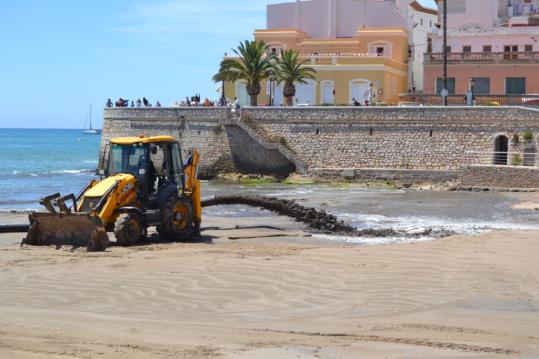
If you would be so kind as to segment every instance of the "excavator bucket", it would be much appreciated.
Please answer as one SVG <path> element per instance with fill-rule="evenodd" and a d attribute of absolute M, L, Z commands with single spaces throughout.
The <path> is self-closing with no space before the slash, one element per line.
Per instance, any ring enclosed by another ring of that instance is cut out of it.
<path fill-rule="evenodd" d="M 29 215 L 30 227 L 26 237 L 22 243 L 29 245 L 43 246 L 54 245 L 58 246 L 69 245 L 75 247 L 85 247 L 90 251 L 104 251 L 108 246 L 109 240 L 105 229 L 100 222 L 99 217 L 86 213 L 58 214 L 36 212 Z"/>
<path fill-rule="evenodd" d="M 43 199 L 42 203 L 50 212 L 35 212 L 29 215 L 30 227 L 26 237 L 21 244 L 41 246 L 53 245 L 58 246 L 69 245 L 75 248 L 80 247 L 86 247 L 88 251 L 104 251 L 108 246 L 109 242 L 106 230 L 103 225 L 100 218 L 96 215 L 91 213 L 82 213 L 78 212 L 72 213 L 64 204 L 64 198 L 57 197 L 53 202 L 61 211 L 51 206 L 52 195 Z"/>

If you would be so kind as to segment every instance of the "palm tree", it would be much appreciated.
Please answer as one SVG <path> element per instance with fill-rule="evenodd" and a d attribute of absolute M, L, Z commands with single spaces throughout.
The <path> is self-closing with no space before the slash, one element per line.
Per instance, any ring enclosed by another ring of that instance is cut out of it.
<path fill-rule="evenodd" d="M 284 83 L 283 95 L 285 96 L 287 106 L 293 106 L 293 99 L 296 94 L 296 84 L 307 84 L 306 80 L 310 79 L 314 80 L 316 72 L 314 68 L 305 66 L 307 61 L 301 61 L 299 52 L 291 49 L 284 51 L 275 66 L 276 79 L 278 83 Z"/>
<path fill-rule="evenodd" d="M 260 82 L 268 78 L 272 67 L 272 62 L 275 57 L 267 54 L 267 45 L 262 41 L 251 41 L 247 40 L 240 44 L 237 50 L 233 50 L 236 55 L 238 55 L 238 59 L 226 59 L 221 62 L 220 69 L 218 73 L 212 78 L 216 82 L 220 82 L 224 81 L 235 82 L 239 80 L 243 80 L 247 82 L 246 91 L 250 97 L 250 106 L 257 106 L 257 97 L 261 91 L 261 87 Z"/>

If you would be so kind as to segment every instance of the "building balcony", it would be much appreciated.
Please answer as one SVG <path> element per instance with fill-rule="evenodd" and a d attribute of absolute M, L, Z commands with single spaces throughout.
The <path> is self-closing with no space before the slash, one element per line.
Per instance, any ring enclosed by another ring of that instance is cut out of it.
<path fill-rule="evenodd" d="M 383 54 L 369 53 L 301 53 L 301 56 L 305 58 L 319 58 L 317 59 L 324 58 L 364 58 L 368 57 L 372 58 L 383 57 L 387 57 Z"/>
<path fill-rule="evenodd" d="M 539 52 L 510 52 L 494 53 L 483 52 L 479 53 L 447 53 L 447 59 L 449 64 L 502 64 L 533 63 L 539 64 Z M 426 53 L 424 56 L 424 64 L 428 65 L 443 64 L 444 58 L 444 53 Z"/>
<path fill-rule="evenodd" d="M 396 59 L 383 54 L 363 53 L 301 53 L 300 55 L 303 60 L 307 61 L 311 65 L 368 65 L 366 64 L 379 65 L 406 66 L 404 61 L 400 62 Z"/>
<path fill-rule="evenodd" d="M 491 106 L 495 105 L 508 106 L 514 106 L 539 107 L 539 94 L 525 94 L 521 95 L 474 95 L 474 104 L 480 106 Z M 438 106 L 443 105 L 443 98 L 438 94 L 413 94 L 407 93 L 399 95 L 399 101 L 404 104 L 413 105 Z M 467 104 L 466 94 L 455 94 L 448 96 L 448 102 L 447 100 L 449 106 L 466 106 Z"/>

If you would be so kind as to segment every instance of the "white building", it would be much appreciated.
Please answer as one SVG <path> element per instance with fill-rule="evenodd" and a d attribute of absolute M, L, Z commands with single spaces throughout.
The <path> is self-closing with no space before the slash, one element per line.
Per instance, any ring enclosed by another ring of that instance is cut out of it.
<path fill-rule="evenodd" d="M 399 8 L 404 2 L 409 4 L 410 0 L 318 0 L 302 1 L 296 0 L 295 4 L 289 2 L 267 5 L 267 29 L 298 29 L 306 33 L 310 38 L 321 39 L 349 38 L 354 37 L 360 28 L 397 28 L 406 27 L 406 20 L 395 7 Z"/>
<path fill-rule="evenodd" d="M 436 28 L 438 17 L 438 11 L 433 9 L 427 8 L 423 6 L 416 1 L 411 1 L 407 8 L 407 15 L 410 21 L 411 19 L 410 30 L 411 37 L 410 51 L 409 74 L 409 88 L 413 89 L 417 92 L 423 92 L 424 74 L 424 55 L 427 51 L 428 47 L 429 37 Z"/>

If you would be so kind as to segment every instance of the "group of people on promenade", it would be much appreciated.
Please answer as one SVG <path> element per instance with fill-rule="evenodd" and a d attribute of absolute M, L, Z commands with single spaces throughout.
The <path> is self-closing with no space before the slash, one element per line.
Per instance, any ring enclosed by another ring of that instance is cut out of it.
<path fill-rule="evenodd" d="M 110 98 L 109 98 L 106 103 L 106 107 L 110 108 L 111 107 L 129 107 L 133 108 L 135 107 L 139 108 L 144 107 L 152 107 L 152 104 L 144 97 L 143 96 L 142 101 L 140 98 L 135 101 L 131 101 L 126 99 L 120 98 L 119 98 L 114 104 Z M 155 107 L 161 107 L 161 103 L 158 101 L 156 101 Z"/>
<path fill-rule="evenodd" d="M 201 96 L 198 94 L 191 97 L 187 97 L 180 102 L 174 102 L 173 107 L 226 107 L 234 110 L 239 111 L 240 105 L 238 98 L 235 98 L 233 102 L 223 96 L 217 101 L 212 101 L 206 97 L 204 101 L 201 101 Z M 114 104 L 110 98 L 106 101 L 106 108 L 118 107 L 119 108 L 126 108 L 158 107 L 156 108 L 162 107 L 161 103 L 157 100 L 154 107 L 144 96 L 142 99 L 138 99 L 135 101 L 131 101 L 120 97 Z"/>
<path fill-rule="evenodd" d="M 239 109 L 239 101 L 236 97 L 233 102 L 227 99 L 223 96 L 217 101 L 213 101 L 206 98 L 202 102 L 199 94 L 190 98 L 188 97 L 180 102 L 176 102 L 172 105 L 175 107 L 225 107 Z"/>
<path fill-rule="evenodd" d="M 240 105 L 238 98 L 236 98 L 232 101 L 222 96 L 218 101 L 209 100 L 207 97 L 202 102 L 200 94 L 190 97 L 186 97 L 183 101 L 173 103 L 173 107 L 226 107 L 234 110 L 239 111 Z M 154 106 L 144 97 L 142 99 L 138 99 L 135 101 L 131 101 L 121 98 L 119 98 L 114 104 L 110 98 L 107 100 L 106 107 L 129 107 L 134 108 L 149 107 L 162 107 L 161 103 L 157 100 Z M 362 102 L 353 97 L 351 105 L 356 106 L 370 106 L 372 105 L 367 99 Z"/>

